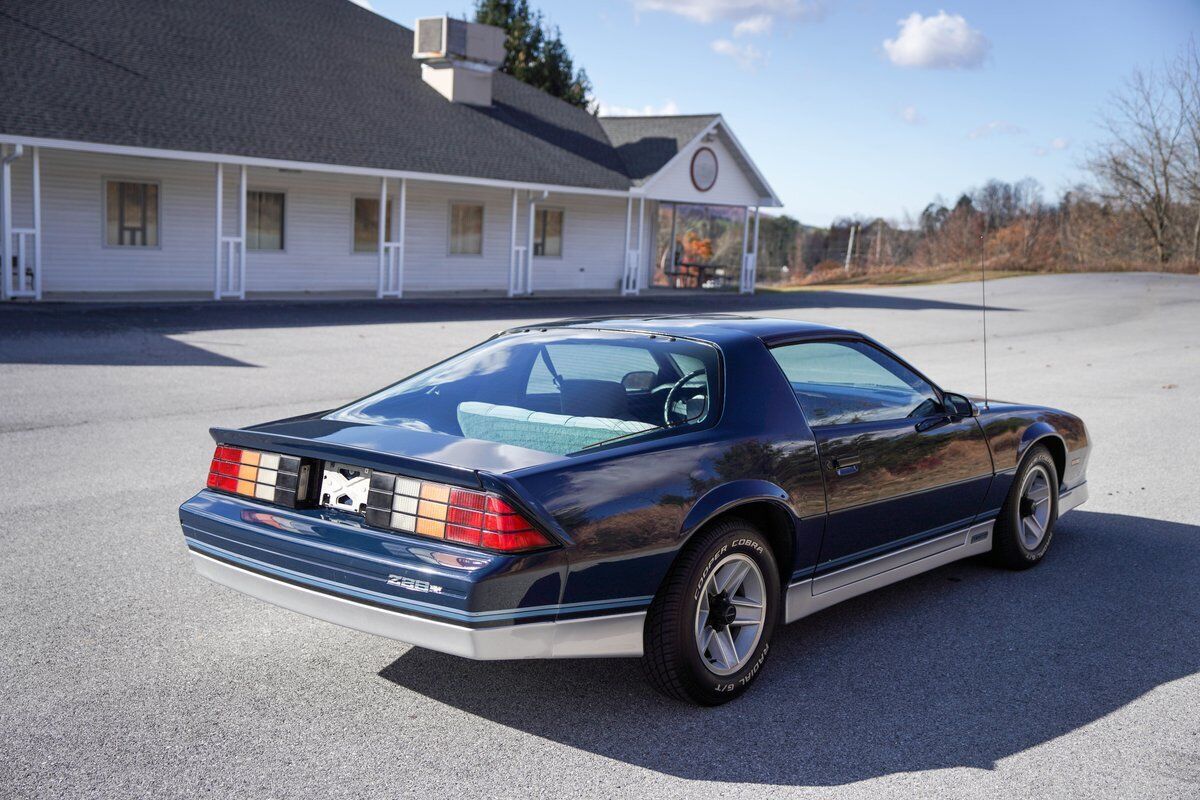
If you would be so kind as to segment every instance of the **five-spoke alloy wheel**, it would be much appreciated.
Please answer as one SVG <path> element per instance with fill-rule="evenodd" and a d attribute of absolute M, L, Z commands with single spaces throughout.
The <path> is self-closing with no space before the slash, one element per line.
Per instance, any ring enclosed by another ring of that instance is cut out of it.
<path fill-rule="evenodd" d="M 1014 569 L 1024 569 L 1039 563 L 1049 548 L 1058 514 L 1058 474 L 1054 460 L 1044 445 L 1036 445 L 1026 455 L 1017 471 L 1007 497 L 994 527 L 992 559 L 999 565 Z"/>
<path fill-rule="evenodd" d="M 738 517 L 724 517 L 692 536 L 650 607 L 645 627 L 643 665 L 651 684 L 672 697 L 704 705 L 717 705 L 738 697 L 762 671 L 782 602 L 781 582 L 777 562 L 768 537 L 750 523 Z"/>
<path fill-rule="evenodd" d="M 717 675 L 729 675 L 744 667 L 755 650 L 762 634 L 766 610 L 765 583 L 760 569 L 754 560 L 740 552 L 726 557 L 710 572 L 696 608 L 695 621 L 695 641 L 700 655 L 708 669 Z"/>

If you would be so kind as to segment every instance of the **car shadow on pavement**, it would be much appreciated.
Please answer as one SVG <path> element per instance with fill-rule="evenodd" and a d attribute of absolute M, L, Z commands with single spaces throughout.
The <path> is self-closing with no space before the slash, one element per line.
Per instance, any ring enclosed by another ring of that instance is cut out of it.
<path fill-rule="evenodd" d="M 759 682 L 741 699 L 720 708 L 699 709 L 660 697 L 643 681 L 637 660 L 474 662 L 413 647 L 378 674 L 393 683 L 488 720 L 579 749 L 681 778 L 783 785 L 837 785 L 895 773 L 963 766 L 990 769 L 996 761 L 1091 724 L 1157 687 L 1200 670 L 1200 650 L 1195 645 L 1200 592 L 1200 526 L 1077 510 L 1060 522 L 1053 548 L 1043 564 L 1027 572 L 1000 571 L 975 560 L 960 562 L 848 602 L 776 631 L 775 649 Z"/>

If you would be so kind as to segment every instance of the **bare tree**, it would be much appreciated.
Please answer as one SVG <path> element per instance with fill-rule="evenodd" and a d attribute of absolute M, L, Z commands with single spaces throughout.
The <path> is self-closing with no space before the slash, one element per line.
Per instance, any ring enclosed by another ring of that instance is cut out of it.
<path fill-rule="evenodd" d="M 1191 234 L 1191 260 L 1200 262 L 1200 54 L 1197 50 L 1196 43 L 1193 38 L 1169 69 L 1168 81 L 1180 110 L 1182 125 L 1182 139 L 1179 158 L 1177 162 L 1177 181 L 1188 199 L 1194 219 Z"/>
<path fill-rule="evenodd" d="M 1184 122 L 1178 96 L 1153 75 L 1136 71 L 1123 90 L 1114 95 L 1111 108 L 1101 121 L 1111 140 L 1090 158 L 1089 165 L 1107 198 L 1133 211 L 1142 222 L 1155 250 L 1159 264 L 1170 261 L 1174 204 L 1173 183 L 1179 170 Z"/>

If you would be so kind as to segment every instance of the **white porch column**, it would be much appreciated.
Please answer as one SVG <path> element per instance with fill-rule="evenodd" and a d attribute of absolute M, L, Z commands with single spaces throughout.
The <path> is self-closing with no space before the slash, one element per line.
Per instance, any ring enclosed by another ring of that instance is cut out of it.
<path fill-rule="evenodd" d="M 0 257 L 3 271 L 0 275 L 0 299 L 6 300 L 11 297 L 10 286 L 12 278 L 12 201 L 10 156 L 7 145 L 0 148 L 0 196 L 0 235 L 3 239 L 0 243 Z"/>
<path fill-rule="evenodd" d="M 550 192 L 544 189 L 539 196 L 531 190 L 528 202 L 528 225 L 527 248 L 525 255 L 524 284 L 523 293 L 527 295 L 533 294 L 532 277 L 532 268 L 534 252 L 535 223 L 536 203 L 546 200 Z"/>
<path fill-rule="evenodd" d="M 631 194 L 627 199 L 627 207 L 625 233 L 624 248 L 622 254 L 622 270 L 621 295 L 631 293 L 632 280 L 631 271 L 635 265 L 631 254 L 633 198 Z"/>
<path fill-rule="evenodd" d="M 398 229 L 395 234 L 394 240 L 396 244 L 395 296 L 399 298 L 403 296 L 403 289 L 405 265 L 406 233 L 407 178 L 400 178 L 399 205 L 396 222 Z"/>
<path fill-rule="evenodd" d="M 387 176 L 380 178 L 380 186 L 377 225 L 378 236 L 377 241 L 378 274 L 377 279 L 377 299 L 383 298 L 385 289 L 385 276 L 387 269 L 385 244 L 387 239 L 386 222 Z"/>
<path fill-rule="evenodd" d="M 221 298 L 223 234 L 223 166 L 219 161 L 215 168 L 215 232 L 214 255 L 214 282 L 213 297 L 215 301 Z"/>
<path fill-rule="evenodd" d="M 645 197 L 644 195 L 639 199 L 638 222 L 638 250 L 637 267 L 634 273 L 634 283 L 632 287 L 632 293 L 636 295 L 640 292 L 642 272 L 648 262 L 647 249 L 644 242 L 645 234 Z"/>
<path fill-rule="evenodd" d="M 42 300 L 42 273 L 43 269 L 42 252 L 42 229 L 40 171 L 40 148 L 34 147 L 32 151 L 32 175 L 34 246 L 34 292 L 35 300 Z"/>
<path fill-rule="evenodd" d="M 517 239 L 518 215 L 518 191 L 515 187 L 512 191 L 511 204 L 510 237 L 510 253 L 508 297 L 513 297 L 518 291 L 518 271 L 520 266 Z"/>
<path fill-rule="evenodd" d="M 750 207 L 746 206 L 744 210 L 743 241 L 743 259 L 739 276 L 739 291 L 742 293 L 749 293 L 753 289 L 747 289 L 748 281 L 747 277 L 750 270 L 752 257 L 749 250 L 750 220 Z"/>
<path fill-rule="evenodd" d="M 236 246 L 238 270 L 237 277 L 237 295 L 239 299 L 245 299 L 245 272 L 247 213 L 247 167 L 243 163 L 240 167 L 239 176 L 238 228 L 238 242 Z"/>

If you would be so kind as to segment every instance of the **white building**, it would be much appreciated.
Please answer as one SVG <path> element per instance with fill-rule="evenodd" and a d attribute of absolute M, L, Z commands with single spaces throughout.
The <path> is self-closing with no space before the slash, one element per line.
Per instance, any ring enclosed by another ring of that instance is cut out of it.
<path fill-rule="evenodd" d="M 720 115 L 600 119 L 494 70 L 503 54 L 497 29 L 438 18 L 418 21 L 418 48 L 412 31 L 344 0 L 201 0 L 153 5 L 112 0 L 13 0 L 0 12 L 0 36 L 6 69 L 0 71 L 0 153 L 2 159 L 0 285 L 4 299 L 151 294 L 222 299 L 271 294 L 336 292 L 389 297 L 426 293 L 519 294 L 589 290 L 634 293 L 657 282 L 734 286 L 753 291 L 757 208 L 780 203 Z M 741 231 L 740 264 L 688 265 L 671 246 L 675 204 L 709 207 Z M 381 203 L 388 209 L 385 226 L 378 225 Z"/>

